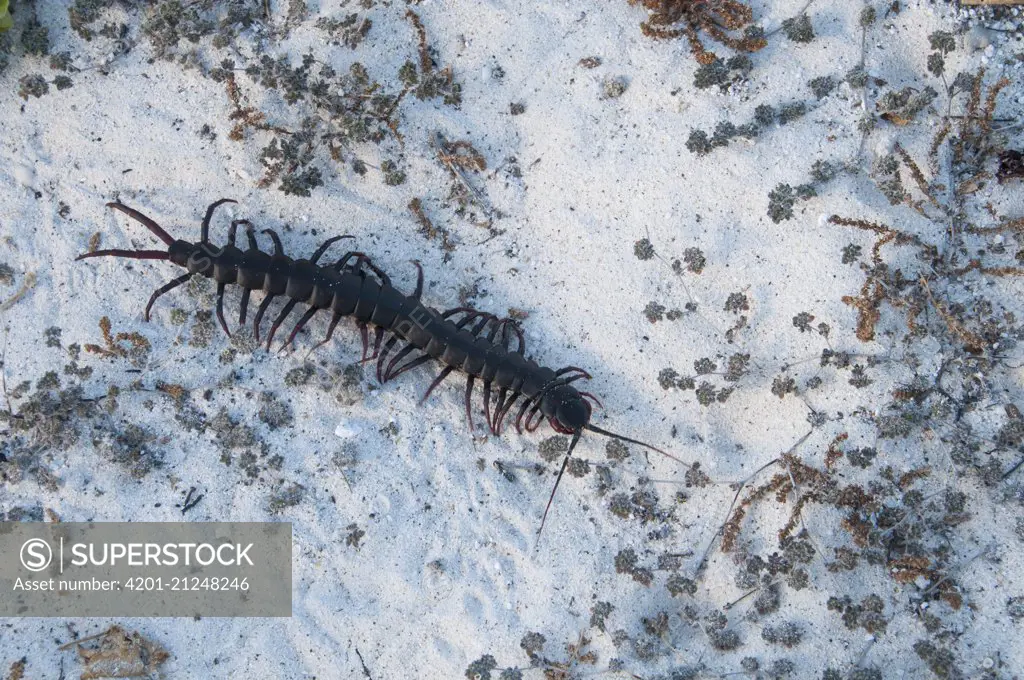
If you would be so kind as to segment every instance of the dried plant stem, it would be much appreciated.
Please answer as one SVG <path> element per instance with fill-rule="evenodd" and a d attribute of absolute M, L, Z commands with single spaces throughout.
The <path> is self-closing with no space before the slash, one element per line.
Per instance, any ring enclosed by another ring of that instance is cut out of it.
<path fill-rule="evenodd" d="M 17 292 L 0 306 L 0 313 L 5 312 L 12 308 L 18 302 L 36 285 L 36 273 L 30 272 L 25 276 L 21 286 Z"/>

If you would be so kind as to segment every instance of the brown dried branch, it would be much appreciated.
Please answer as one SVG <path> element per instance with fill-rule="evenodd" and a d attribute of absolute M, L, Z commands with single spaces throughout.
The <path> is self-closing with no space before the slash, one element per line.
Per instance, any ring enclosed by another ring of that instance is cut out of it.
<path fill-rule="evenodd" d="M 834 470 L 837 462 L 844 455 L 840 445 L 847 440 L 849 436 L 846 432 L 839 434 L 830 444 L 825 459 L 825 468 L 830 472 Z"/>
<path fill-rule="evenodd" d="M 894 149 L 908 169 L 918 188 L 922 192 L 932 205 L 944 213 L 947 212 L 946 208 L 936 199 L 928 182 L 920 168 L 901 145 L 897 142 L 894 146 Z"/>
<path fill-rule="evenodd" d="M 917 481 L 928 477 L 931 473 L 931 469 L 928 467 L 914 468 L 900 476 L 896 483 L 901 490 L 907 490 Z"/>
<path fill-rule="evenodd" d="M 417 197 L 410 200 L 408 207 L 413 214 L 420 226 L 420 233 L 430 240 L 441 237 L 442 250 L 446 253 L 445 258 L 451 257 L 447 254 L 455 251 L 455 244 L 451 237 L 450 232 L 445 228 L 435 226 L 426 213 L 421 199 Z"/>
<path fill-rule="evenodd" d="M 704 32 L 716 41 L 738 51 L 751 52 L 762 49 L 767 43 L 760 34 L 745 34 L 741 37 L 732 36 L 728 31 L 741 31 L 751 26 L 753 18 L 752 9 L 739 0 L 627 0 L 632 5 L 638 5 L 648 10 L 649 18 L 640 24 L 642 33 L 650 38 L 663 40 L 686 37 L 697 61 L 703 64 L 711 64 L 718 57 L 704 46 L 699 33 Z"/>
<path fill-rule="evenodd" d="M 986 267 L 982 266 L 980 260 L 974 259 L 967 266 L 951 271 L 949 275 L 956 276 L 961 276 L 971 271 L 977 271 L 980 273 L 995 276 L 1024 276 L 1024 268 L 1012 267 Z"/>
<path fill-rule="evenodd" d="M 470 142 L 463 140 L 451 142 L 444 142 L 439 150 L 438 156 L 441 161 L 447 165 L 456 165 L 462 168 L 479 172 L 486 170 L 487 164 L 485 159 Z"/>
<path fill-rule="evenodd" d="M 151 347 L 149 340 L 137 332 L 120 332 L 116 336 L 112 334 L 112 326 L 109 317 L 105 316 L 99 320 L 99 327 L 103 336 L 105 347 L 95 344 L 86 344 L 82 347 L 85 351 L 109 358 L 123 358 L 131 356 L 135 357 L 144 356 L 150 351 Z M 127 348 L 120 345 L 123 342 L 128 342 L 131 347 Z"/>
<path fill-rule="evenodd" d="M 993 227 L 978 227 L 970 226 L 965 229 L 966 232 L 980 235 L 1010 232 L 1016 232 L 1024 235 L 1024 217 L 1011 220 L 1009 220 Z"/>
<path fill-rule="evenodd" d="M 979 126 L 983 134 L 988 134 L 991 130 L 991 125 L 998 96 L 1001 90 L 1011 83 L 1008 79 L 1004 77 L 991 86 L 987 95 Z"/>
<path fill-rule="evenodd" d="M 940 147 L 947 138 L 952 128 L 948 119 L 943 122 L 943 124 L 937 132 L 932 141 L 929 150 L 929 158 L 933 170 L 937 171 L 938 167 L 938 155 Z"/>
<path fill-rule="evenodd" d="M 885 296 L 885 290 L 878 281 L 869 276 L 863 285 L 859 296 L 843 296 L 841 299 L 843 303 L 852 306 L 857 309 L 858 313 L 856 332 L 856 337 L 863 342 L 868 342 L 873 340 L 875 336 L 875 327 L 880 319 L 880 305 Z"/>
<path fill-rule="evenodd" d="M 83 680 L 96 680 L 100 678 L 124 678 L 152 676 L 171 656 L 161 645 L 146 638 L 137 632 L 129 632 L 114 624 L 108 629 L 100 634 L 72 642 L 62 646 L 62 650 L 74 646 L 78 653 L 78 657 L 85 667 L 80 677 Z M 86 647 L 83 643 L 97 641 L 96 646 Z"/>
<path fill-rule="evenodd" d="M 986 343 L 984 339 L 967 329 L 960 320 L 951 314 L 943 303 L 935 299 L 925 278 L 921 277 L 919 281 L 925 290 L 928 298 L 946 324 L 950 332 L 962 342 L 966 350 L 974 354 L 983 353 Z"/>
<path fill-rule="evenodd" d="M 267 123 L 265 114 L 254 107 L 247 107 L 243 105 L 241 92 L 234 74 L 228 71 L 224 79 L 228 97 L 234 109 L 229 115 L 229 120 L 237 121 L 228 136 L 232 141 L 239 141 L 243 140 L 245 129 L 276 132 L 282 134 L 291 134 L 289 130 L 276 126 L 271 125 Z"/>
<path fill-rule="evenodd" d="M 425 75 L 433 72 L 433 60 L 431 57 L 425 28 L 419 15 L 410 9 L 406 11 L 406 16 L 413 25 L 417 33 L 418 38 L 420 62 L 420 71 Z"/>

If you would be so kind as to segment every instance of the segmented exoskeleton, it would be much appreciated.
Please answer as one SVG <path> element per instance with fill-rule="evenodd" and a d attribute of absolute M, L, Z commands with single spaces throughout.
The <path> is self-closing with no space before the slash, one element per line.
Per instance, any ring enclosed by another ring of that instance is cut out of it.
<path fill-rule="evenodd" d="M 268 350 L 279 327 L 300 302 L 308 307 L 281 347 L 287 347 L 320 309 L 333 312 L 323 344 L 330 340 L 340 319 L 352 315 L 363 339 L 363 361 L 376 360 L 376 375 L 381 384 L 434 359 L 444 366 L 428 387 L 420 403 L 455 370 L 466 374 L 465 407 L 471 431 L 473 427 L 472 398 L 476 381 L 481 381 L 484 412 L 491 433 L 499 435 L 515 404 L 519 404 L 514 421 L 517 431 L 533 432 L 545 418 L 557 432 L 573 436 L 544 512 L 541 530 L 570 457 L 584 430 L 646 447 L 677 460 L 654 446 L 604 430 L 590 423 L 594 395 L 576 390 L 572 383 L 592 376 L 573 365 L 555 371 L 525 357 L 525 336 L 515 321 L 463 306 L 441 312 L 422 304 L 423 272 L 417 261 L 417 285 L 412 295 L 404 295 L 393 286 L 388 276 L 363 253 L 349 251 L 329 267 L 318 263 L 332 243 L 351 236 L 336 236 L 325 241 L 308 260 L 285 256 L 279 236 L 271 229 L 262 230 L 274 241 L 273 255 L 260 251 L 251 222 L 235 219 L 230 225 L 228 246 L 216 247 L 209 242 L 209 224 L 218 205 L 237 202 L 224 198 L 209 205 L 201 225 L 201 237 L 198 243 L 173 239 L 161 226 L 143 214 L 118 202 L 106 204 L 140 222 L 168 246 L 167 250 L 99 250 L 80 255 L 77 259 L 105 256 L 169 261 L 189 271 L 153 292 L 144 312 L 146 321 L 157 298 L 198 275 L 217 281 L 216 315 L 226 334 L 231 335 L 223 312 L 223 297 L 227 285 L 238 284 L 242 290 L 239 324 L 245 324 L 251 291 L 265 293 L 252 324 L 258 342 L 261 322 L 272 301 L 279 296 L 288 299 L 271 325 L 266 344 Z M 243 251 L 235 245 L 238 226 L 245 226 L 249 248 Z M 371 355 L 368 327 L 375 327 Z"/>

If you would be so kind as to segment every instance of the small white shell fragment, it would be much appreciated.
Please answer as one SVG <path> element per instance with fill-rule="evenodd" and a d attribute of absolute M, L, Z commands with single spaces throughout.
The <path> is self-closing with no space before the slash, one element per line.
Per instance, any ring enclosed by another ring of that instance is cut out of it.
<path fill-rule="evenodd" d="M 334 433 L 336 436 L 342 439 L 349 439 L 353 438 L 362 432 L 362 427 L 355 423 L 343 421 L 336 426 Z"/>
<path fill-rule="evenodd" d="M 24 164 L 15 165 L 13 173 L 16 180 L 19 184 L 27 188 L 31 188 L 34 184 L 35 178 L 35 174 L 32 168 Z"/>

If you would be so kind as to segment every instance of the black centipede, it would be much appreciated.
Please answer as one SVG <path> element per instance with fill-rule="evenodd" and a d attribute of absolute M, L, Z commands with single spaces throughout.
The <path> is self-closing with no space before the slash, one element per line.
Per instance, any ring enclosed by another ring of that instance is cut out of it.
<path fill-rule="evenodd" d="M 217 208 L 233 199 L 220 199 L 207 207 L 198 243 L 172 238 L 155 220 L 117 201 L 106 204 L 141 223 L 167 246 L 167 250 L 106 249 L 83 253 L 76 260 L 103 256 L 172 262 L 188 271 L 153 292 L 143 313 L 146 322 L 157 299 L 198 275 L 217 282 L 216 316 L 226 335 L 230 334 L 222 303 L 227 285 L 236 284 L 242 289 L 239 324 L 245 325 L 251 292 L 260 290 L 264 295 L 253 320 L 254 336 L 259 343 L 261 323 L 273 300 L 279 297 L 288 299 L 272 323 L 265 342 L 268 351 L 279 328 L 299 303 L 307 306 L 281 347 L 286 349 L 319 310 L 332 311 L 325 339 L 313 348 L 329 342 L 341 318 L 353 316 L 362 338 L 362 362 L 375 361 L 377 379 L 382 384 L 432 360 L 443 366 L 420 399 L 421 405 L 440 384 L 456 370 L 466 374 L 465 409 L 471 432 L 474 428 L 472 405 L 475 384 L 481 382 L 483 411 L 490 431 L 498 437 L 518 402 L 518 410 L 512 421 L 518 433 L 535 431 L 545 419 L 555 431 L 572 437 L 546 505 L 538 534 L 542 530 L 564 472 L 584 430 L 648 448 L 681 463 L 679 459 L 649 444 L 605 430 L 591 423 L 592 404 L 601 405 L 595 396 L 572 385 L 592 375 L 575 365 L 555 370 L 527 358 L 524 334 L 516 321 L 464 306 L 441 312 L 422 303 L 423 269 L 416 260 L 417 284 L 411 296 L 398 292 L 386 273 L 362 252 L 348 251 L 331 266 L 318 264 L 331 245 L 350 236 L 329 237 L 308 259 L 295 259 L 285 254 L 279 235 L 272 229 L 262 230 L 273 240 L 274 252 L 270 255 L 259 248 L 254 225 L 247 220 L 232 220 L 226 246 L 216 247 L 209 240 L 210 223 Z M 244 226 L 249 248 L 244 251 L 235 245 L 238 227 Z"/>

